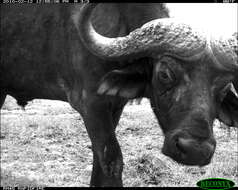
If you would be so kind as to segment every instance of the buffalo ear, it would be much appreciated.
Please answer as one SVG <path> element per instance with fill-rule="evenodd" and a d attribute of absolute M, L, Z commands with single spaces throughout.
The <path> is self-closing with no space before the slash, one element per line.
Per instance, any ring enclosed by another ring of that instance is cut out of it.
<path fill-rule="evenodd" d="M 129 99 L 137 98 L 142 97 L 144 95 L 147 83 L 147 79 L 146 75 L 142 72 L 135 71 L 127 69 L 123 69 L 125 70 L 114 70 L 105 75 L 103 79 L 101 81 L 99 87 L 97 91 L 98 94 L 103 95 L 118 96 Z"/>
<path fill-rule="evenodd" d="M 218 119 L 224 123 L 229 126 L 238 128 L 238 98 L 235 94 L 235 93 L 230 90 L 227 94 L 222 103 L 221 106 L 218 117 Z"/>

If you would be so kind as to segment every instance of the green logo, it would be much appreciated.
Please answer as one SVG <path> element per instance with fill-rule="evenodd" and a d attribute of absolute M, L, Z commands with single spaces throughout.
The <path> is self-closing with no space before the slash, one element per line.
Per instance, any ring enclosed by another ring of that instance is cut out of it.
<path fill-rule="evenodd" d="M 201 180 L 197 182 L 197 186 L 203 189 L 214 190 L 218 190 L 218 189 L 220 190 L 233 188 L 232 187 L 236 184 L 232 181 L 227 179 L 219 178 L 209 178 L 207 179 Z"/>

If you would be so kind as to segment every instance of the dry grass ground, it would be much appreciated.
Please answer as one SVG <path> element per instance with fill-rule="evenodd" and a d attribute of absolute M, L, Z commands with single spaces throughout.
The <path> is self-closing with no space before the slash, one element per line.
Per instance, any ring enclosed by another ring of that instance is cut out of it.
<path fill-rule="evenodd" d="M 82 119 L 78 113 L 67 104 L 59 101 L 35 100 L 26 106 L 25 111 L 16 105 L 13 99 L 8 98 L 1 112 L 1 186 L 12 185 L 20 185 L 67 186 L 89 186 L 92 162 L 91 144 L 87 135 Z M 161 187 L 166 186 L 196 186 L 196 182 L 201 179 L 212 177 L 220 177 L 233 180 L 237 187 L 238 181 L 238 164 L 237 129 L 231 129 L 229 137 L 226 129 L 219 127 L 219 122 L 215 122 L 214 130 L 217 142 L 217 148 L 211 164 L 202 168 L 183 166 L 162 155 L 161 150 L 163 142 L 163 136 L 149 105 L 147 101 L 143 100 L 142 105 L 136 105 L 126 106 L 122 115 L 117 131 L 117 136 L 121 146 L 125 161 L 123 176 L 124 186 L 157 186 Z"/>

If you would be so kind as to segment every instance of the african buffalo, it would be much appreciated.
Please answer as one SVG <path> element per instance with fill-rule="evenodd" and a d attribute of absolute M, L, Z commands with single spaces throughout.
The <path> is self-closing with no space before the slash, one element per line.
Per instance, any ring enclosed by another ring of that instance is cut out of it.
<path fill-rule="evenodd" d="M 53 5 L 37 5 L 15 5 L 1 6 L 1 30 L 0 99 L 2 104 L 7 94 L 16 98 L 19 105 L 25 106 L 28 101 L 36 98 L 61 100 L 66 101 L 82 115 L 87 131 L 92 143 L 93 157 L 93 167 L 90 186 L 122 186 L 122 180 L 123 160 L 121 150 L 116 137 L 115 130 L 121 115 L 123 108 L 129 99 L 144 97 L 148 98 L 165 136 L 162 152 L 180 163 L 203 166 L 210 162 L 216 147 L 212 126 L 216 117 L 228 124 L 237 126 L 238 120 L 238 99 L 230 89 L 231 82 L 238 91 L 237 37 L 233 36 L 227 39 L 208 37 L 203 33 L 175 19 L 167 18 L 157 19 L 163 17 L 169 17 L 168 11 L 164 5 L 158 4 L 119 4 Z"/>

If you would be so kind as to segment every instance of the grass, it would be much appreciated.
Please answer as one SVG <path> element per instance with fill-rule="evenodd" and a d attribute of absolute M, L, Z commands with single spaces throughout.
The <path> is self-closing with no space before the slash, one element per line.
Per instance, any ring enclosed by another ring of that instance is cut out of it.
<path fill-rule="evenodd" d="M 69 186 L 89 186 L 92 164 L 92 160 L 91 143 L 89 139 L 81 116 L 67 104 L 59 101 L 35 100 L 25 107 L 25 111 L 16 105 L 14 99 L 8 98 L 1 112 L 1 186 L 12 185 L 18 185 Z M 117 131 L 117 136 L 122 149 L 124 160 L 123 182 L 125 186 L 132 187 L 152 187 L 157 186 L 161 187 L 172 186 L 196 186 L 196 182 L 202 179 L 213 177 L 219 177 L 233 180 L 237 187 L 238 181 L 238 170 L 237 129 L 231 129 L 229 135 L 224 127 L 221 128 L 219 122 L 215 122 L 214 131 L 217 142 L 217 148 L 211 163 L 207 166 L 203 167 L 190 167 L 181 165 L 175 162 L 161 153 L 164 138 L 161 130 L 158 125 L 147 101 L 143 100 L 140 106 L 136 105 L 126 106 L 122 115 Z"/>

